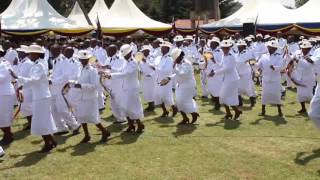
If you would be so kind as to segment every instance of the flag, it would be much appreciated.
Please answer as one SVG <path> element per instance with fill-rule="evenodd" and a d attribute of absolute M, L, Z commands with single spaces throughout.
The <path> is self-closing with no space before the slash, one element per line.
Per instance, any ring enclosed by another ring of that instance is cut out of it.
<path fill-rule="evenodd" d="M 172 17 L 172 29 L 174 34 L 176 34 L 176 26 L 175 17 Z"/>
<path fill-rule="evenodd" d="M 96 34 L 97 35 L 97 39 L 100 40 L 102 39 L 102 30 L 99 18 L 98 13 L 97 15 L 97 25 L 96 23 L 97 27 Z"/>

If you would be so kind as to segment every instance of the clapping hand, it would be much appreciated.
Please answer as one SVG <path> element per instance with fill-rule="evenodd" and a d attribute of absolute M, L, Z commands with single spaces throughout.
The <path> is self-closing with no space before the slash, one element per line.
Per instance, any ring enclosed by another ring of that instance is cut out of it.
<path fill-rule="evenodd" d="M 272 65 L 269 67 L 273 70 L 275 70 L 274 66 Z"/>
<path fill-rule="evenodd" d="M 209 75 L 209 77 L 213 77 L 215 74 L 214 70 L 212 70 Z"/>

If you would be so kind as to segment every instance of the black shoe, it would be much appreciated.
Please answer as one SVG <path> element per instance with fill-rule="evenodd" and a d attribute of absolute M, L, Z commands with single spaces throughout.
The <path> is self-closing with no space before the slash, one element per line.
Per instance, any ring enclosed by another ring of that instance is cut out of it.
<path fill-rule="evenodd" d="M 107 132 L 103 134 L 101 139 L 100 142 L 101 143 L 105 143 L 109 140 L 108 139 L 110 136 L 111 135 L 110 132 L 107 131 Z"/>
<path fill-rule="evenodd" d="M 163 112 L 163 114 L 159 117 L 162 117 L 163 118 L 168 116 L 170 114 L 168 113 L 170 112 L 167 111 Z"/>
<path fill-rule="evenodd" d="M 10 138 L 4 138 L 0 141 L 0 145 L 3 146 L 7 146 L 11 144 L 14 140 L 12 137 Z"/>
<path fill-rule="evenodd" d="M 72 136 L 76 136 L 76 135 L 80 134 L 80 130 L 81 126 L 80 125 L 77 129 L 73 130 L 72 135 Z"/>
<path fill-rule="evenodd" d="M 232 119 L 233 115 L 232 114 L 228 114 L 224 117 L 227 121 L 228 120 Z"/>
<path fill-rule="evenodd" d="M 136 133 L 143 133 L 143 132 L 145 128 L 144 124 L 140 123 L 142 124 L 138 124 L 138 129 L 137 127 Z"/>
<path fill-rule="evenodd" d="M 190 123 L 189 120 L 190 119 L 183 119 L 182 121 L 177 124 L 180 125 L 185 125 Z"/>
<path fill-rule="evenodd" d="M 172 113 L 172 117 L 175 117 L 176 116 L 178 112 L 178 108 L 174 106 L 172 110 L 173 112 Z"/>
<path fill-rule="evenodd" d="M 239 121 L 239 119 L 243 112 L 241 111 L 240 111 L 236 113 L 233 120 L 238 121 Z"/>

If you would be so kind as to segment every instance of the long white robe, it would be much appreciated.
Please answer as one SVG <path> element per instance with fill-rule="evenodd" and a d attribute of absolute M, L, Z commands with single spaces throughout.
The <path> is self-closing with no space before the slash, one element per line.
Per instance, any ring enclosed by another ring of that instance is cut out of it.
<path fill-rule="evenodd" d="M 320 61 L 317 61 L 315 64 L 315 69 L 314 67 L 315 72 L 317 75 L 316 79 L 317 81 L 317 87 L 315 93 L 311 101 L 310 107 L 309 114 L 310 119 L 314 122 L 317 127 L 320 128 Z"/>
<path fill-rule="evenodd" d="M 146 62 L 141 62 L 140 65 L 140 70 L 142 73 L 142 81 L 143 91 L 144 101 L 149 102 L 154 102 L 155 86 L 156 86 L 155 71 L 149 66 L 154 66 L 154 59 L 151 55 L 146 58 Z"/>

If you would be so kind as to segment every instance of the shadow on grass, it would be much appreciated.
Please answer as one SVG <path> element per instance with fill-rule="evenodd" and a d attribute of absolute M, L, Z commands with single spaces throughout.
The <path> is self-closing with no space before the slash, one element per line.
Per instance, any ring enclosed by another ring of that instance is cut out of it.
<path fill-rule="evenodd" d="M 80 143 L 74 146 L 73 149 L 75 151 L 70 154 L 73 156 L 82 156 L 92 152 L 94 152 L 96 146 L 102 143 L 96 142 L 93 143 Z"/>
<path fill-rule="evenodd" d="M 174 119 L 171 117 L 163 117 L 165 118 L 161 117 L 158 117 L 153 120 L 155 121 L 162 124 L 169 124 L 174 123 Z"/>
<path fill-rule="evenodd" d="M 110 133 L 115 133 L 120 132 L 128 125 L 126 124 L 116 124 L 114 123 L 112 124 L 107 127 L 108 131 L 112 132 Z"/>
<path fill-rule="evenodd" d="M 116 119 L 112 116 L 114 115 L 110 115 L 110 116 L 102 118 L 104 121 L 109 122 L 115 122 Z"/>
<path fill-rule="evenodd" d="M 35 165 L 43 159 L 49 154 L 47 153 L 40 153 L 37 151 L 33 152 L 26 154 L 20 156 L 26 156 L 23 159 L 15 164 L 14 167 L 27 167 Z"/>
<path fill-rule="evenodd" d="M 14 134 L 14 139 L 16 140 L 20 140 L 25 138 L 29 136 L 30 136 L 30 131 L 28 130 L 23 130 L 19 131 L 15 133 Z"/>
<path fill-rule="evenodd" d="M 210 109 L 209 112 L 214 114 L 215 115 L 223 115 L 224 113 L 224 112 L 220 110 Z M 214 108 L 214 107 L 213 106 L 213 108 Z"/>
<path fill-rule="evenodd" d="M 284 125 L 288 123 L 285 119 L 285 118 L 277 116 L 269 116 L 267 115 L 255 121 L 250 123 L 252 125 L 260 125 L 261 121 L 269 121 L 273 122 L 276 126 L 283 125 Z"/>
<path fill-rule="evenodd" d="M 187 124 L 185 125 L 177 125 L 176 128 L 177 126 L 176 132 L 171 133 L 177 138 L 180 136 L 191 134 L 197 129 L 197 126 L 193 124 Z"/>
<path fill-rule="evenodd" d="M 217 122 L 212 124 L 213 123 L 206 124 L 207 127 L 211 127 L 218 126 L 222 127 L 227 130 L 231 130 L 238 129 L 240 127 L 241 123 L 240 121 L 236 121 L 228 119 L 227 120 L 223 118 L 221 121 Z"/>
<path fill-rule="evenodd" d="M 116 143 L 115 145 L 123 145 L 132 144 L 136 142 L 142 134 L 140 133 L 132 133 L 122 132 L 120 135 L 121 142 Z"/>
<path fill-rule="evenodd" d="M 310 161 L 320 158 L 320 149 L 315 149 L 317 150 L 313 150 L 311 154 L 306 155 L 308 156 L 303 156 L 307 154 L 307 152 L 301 152 L 297 153 L 296 158 L 294 160 L 295 163 L 299 165 L 305 165 L 309 163 Z"/>

